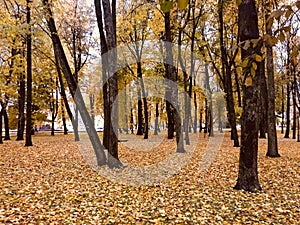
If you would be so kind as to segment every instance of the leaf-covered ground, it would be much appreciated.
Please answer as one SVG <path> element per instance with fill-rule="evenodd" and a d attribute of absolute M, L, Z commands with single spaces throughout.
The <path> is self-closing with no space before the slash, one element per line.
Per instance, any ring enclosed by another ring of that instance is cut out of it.
<path fill-rule="evenodd" d="M 208 140 L 201 134 L 198 145 L 190 162 L 176 175 L 164 182 L 149 186 L 130 186 L 116 183 L 105 178 L 90 168 L 82 157 L 78 148 L 71 135 L 67 136 L 59 135 L 52 137 L 45 135 L 38 135 L 33 138 L 34 147 L 23 147 L 25 142 L 7 141 L 0 148 L 0 224 L 300 224 L 300 144 L 292 140 L 284 139 L 279 135 L 279 146 L 281 158 L 272 159 L 265 157 L 267 145 L 267 140 L 260 140 L 259 146 L 259 178 L 263 191 L 256 193 L 249 193 L 233 190 L 237 176 L 239 148 L 233 148 L 227 132 L 226 137 L 213 163 L 206 170 L 199 170 L 199 164 Z M 122 160 L 138 165 L 137 160 L 141 160 L 141 165 L 149 165 L 153 161 L 158 162 L 160 156 L 167 157 L 168 149 L 174 149 L 174 144 L 166 142 L 151 153 L 142 150 L 133 155 L 128 149 L 129 141 L 126 146 L 121 143 L 120 154 Z M 141 149 L 145 146 L 146 142 L 140 141 Z"/>

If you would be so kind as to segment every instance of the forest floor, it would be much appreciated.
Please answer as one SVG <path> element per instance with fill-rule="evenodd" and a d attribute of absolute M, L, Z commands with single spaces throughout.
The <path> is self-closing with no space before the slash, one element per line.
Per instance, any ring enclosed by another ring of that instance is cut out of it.
<path fill-rule="evenodd" d="M 186 146 L 188 153 L 182 154 L 190 156 L 186 161 L 178 161 L 177 171 L 175 167 L 163 171 L 172 175 L 159 178 L 159 171 L 154 183 L 141 184 L 132 177 L 133 182 L 126 176 L 121 183 L 106 174 L 107 168 L 95 171 L 86 157 L 86 152 L 83 147 L 73 141 L 73 135 L 66 136 L 59 134 L 53 137 L 45 134 L 40 134 L 33 136 L 33 147 L 24 147 L 24 142 L 6 141 L 0 147 L 0 224 L 300 224 L 300 144 L 291 139 L 285 139 L 279 134 L 279 151 L 282 157 L 273 159 L 265 156 L 267 149 L 267 140 L 259 139 L 259 178 L 262 190 L 255 193 L 233 190 L 237 177 L 238 166 L 239 148 L 233 148 L 229 136 L 229 132 L 225 132 L 224 142 L 216 141 L 215 144 L 221 144 L 221 148 L 209 153 L 209 146 L 208 137 L 204 138 L 202 134 L 196 136 L 191 135 L 193 150 Z M 172 152 L 176 151 L 174 142 L 152 136 L 147 140 L 131 135 L 123 135 L 120 144 L 120 158 L 123 163 L 129 166 L 122 169 L 133 168 L 147 168 L 173 157 Z"/>

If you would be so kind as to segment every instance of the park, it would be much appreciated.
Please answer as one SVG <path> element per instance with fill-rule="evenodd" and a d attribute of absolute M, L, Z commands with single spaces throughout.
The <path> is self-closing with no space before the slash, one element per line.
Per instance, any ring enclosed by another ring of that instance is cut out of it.
<path fill-rule="evenodd" d="M 276 0 L 257 1 L 253 0 L 219 1 L 185 0 L 87 0 L 19 0 L 0 0 L 0 224 L 300 224 L 300 66 L 300 1 Z"/>

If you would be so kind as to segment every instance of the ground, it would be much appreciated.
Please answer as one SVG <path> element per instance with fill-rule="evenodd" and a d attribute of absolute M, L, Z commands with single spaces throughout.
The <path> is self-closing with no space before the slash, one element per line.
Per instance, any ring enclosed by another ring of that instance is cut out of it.
<path fill-rule="evenodd" d="M 299 224 L 300 218 L 300 143 L 290 139 L 283 139 L 279 133 L 279 151 L 282 157 L 274 159 L 266 157 L 267 140 L 259 140 L 259 179 L 263 190 L 256 193 L 250 193 L 233 190 L 237 176 L 239 148 L 233 148 L 227 131 L 224 140 L 213 162 L 206 169 L 199 169 L 199 162 L 204 156 L 209 139 L 200 134 L 196 148 L 191 158 L 185 166 L 173 176 L 164 181 L 149 185 L 142 185 L 132 186 L 125 184 L 120 184 L 105 178 L 101 173 L 93 170 L 81 155 L 82 151 L 74 141 L 72 135 L 65 136 L 60 133 L 54 137 L 44 134 L 39 134 L 33 137 L 34 147 L 24 147 L 24 142 L 6 141 L 0 148 L 0 224 Z M 154 144 L 149 140 L 144 142 L 141 136 L 135 144 L 128 135 L 121 137 L 128 142 L 120 142 L 120 157 L 123 162 L 137 166 L 150 165 L 168 157 L 174 149 L 174 143 L 167 141 L 151 147 L 151 151 L 145 149 L 146 143 Z M 130 150 L 132 146 L 141 151 Z"/>

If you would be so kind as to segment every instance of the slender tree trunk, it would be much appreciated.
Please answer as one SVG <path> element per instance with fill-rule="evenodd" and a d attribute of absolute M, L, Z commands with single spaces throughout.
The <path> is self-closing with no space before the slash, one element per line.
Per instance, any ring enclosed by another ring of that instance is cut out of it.
<path fill-rule="evenodd" d="M 26 139 L 25 146 L 32 146 L 32 136 L 31 138 L 32 132 L 31 134 L 32 128 L 32 78 L 32 54 L 31 49 L 32 51 L 31 41 L 32 43 L 31 36 L 31 28 L 29 24 L 30 24 L 31 11 L 30 7 L 31 1 L 27 0 L 26 3 L 27 4 L 26 9 L 27 11 L 26 16 L 26 20 L 29 27 L 28 33 L 26 37 L 27 49 L 27 60 L 26 58 L 27 64 L 27 92 L 26 113 Z"/>
<path fill-rule="evenodd" d="M 158 129 L 159 123 L 158 125 L 159 113 L 159 104 L 157 101 L 156 105 L 156 109 L 155 112 L 156 110 L 155 118 L 155 122 L 154 135 L 158 135 Z"/>
<path fill-rule="evenodd" d="M 251 191 L 261 190 L 258 178 L 257 160 L 258 144 L 258 131 L 259 117 L 258 112 L 259 100 L 259 89 L 260 75 L 258 70 L 252 80 L 252 85 L 250 86 L 243 85 L 243 112 L 241 120 L 242 131 L 241 134 L 241 144 L 239 162 L 239 169 L 237 182 L 234 188 L 240 190 Z M 259 37 L 258 23 L 257 10 L 256 12 L 255 0 L 243 0 L 238 8 L 239 16 L 239 24 L 240 40 L 242 43 L 247 40 L 256 39 Z M 259 51 L 250 45 L 247 50 L 241 48 L 241 56 L 242 60 L 250 56 L 255 52 L 259 55 Z M 244 69 L 243 72 L 244 77 L 251 76 L 249 69 Z"/>
<path fill-rule="evenodd" d="M 3 112 L 4 119 L 5 135 L 4 140 L 12 140 L 10 139 L 9 128 L 9 120 L 7 111 L 6 108 Z"/>
<path fill-rule="evenodd" d="M 268 148 L 267 153 L 266 155 L 270 157 L 280 157 L 279 153 L 278 152 L 278 146 L 277 137 L 276 126 L 275 105 L 275 93 L 274 74 L 274 70 L 273 51 L 273 47 L 268 45 L 266 46 L 267 50 L 267 55 L 266 59 L 267 67 L 267 72 L 268 94 L 268 108 L 267 113 L 268 143 Z M 266 29 L 266 33 L 270 35 L 272 35 L 272 29 L 267 27 Z M 270 11 L 269 10 L 266 17 L 268 18 L 269 16 Z M 283 113 L 282 111 L 282 115 L 283 117 Z"/>
<path fill-rule="evenodd" d="M 143 135 L 143 118 L 142 105 L 142 101 L 141 90 L 138 90 L 138 114 L 137 121 L 138 119 L 137 123 L 138 125 L 137 134 L 135 135 Z"/>
<path fill-rule="evenodd" d="M 64 101 L 61 97 L 61 105 L 62 119 L 64 131 L 64 135 L 67 135 L 68 133 L 68 131 L 66 123 L 65 111 L 64 107 L 65 109 L 64 102 Z"/>
<path fill-rule="evenodd" d="M 203 113 L 201 109 L 200 113 L 199 124 L 199 132 L 201 133 L 203 128 L 202 125 L 203 122 L 202 121 Z"/>
<path fill-rule="evenodd" d="M 224 31 L 223 10 L 224 2 L 223 0 L 219 0 L 218 5 L 219 6 L 218 11 L 220 27 L 219 26 L 220 38 L 221 53 L 222 61 L 222 74 L 224 78 L 224 90 L 226 94 L 226 102 L 228 114 L 227 113 L 229 123 L 231 128 L 231 138 L 234 142 L 234 147 L 239 147 L 239 142 L 237 130 L 236 125 L 236 117 L 235 110 L 234 105 L 235 107 L 233 95 L 232 80 L 231 67 L 228 61 L 227 56 L 227 55 L 224 43 Z"/>
<path fill-rule="evenodd" d="M 25 81 L 24 74 L 22 71 L 20 74 L 20 78 L 18 96 L 18 120 L 17 137 L 16 141 L 23 140 L 24 140 L 25 119 L 24 111 L 25 109 Z"/>
<path fill-rule="evenodd" d="M 1 106 L 0 115 L 0 144 L 3 144 L 2 132 L 3 122 L 3 113 L 2 104 L 3 106 L 2 102 L 0 102 Z"/>
<path fill-rule="evenodd" d="M 284 137 L 285 138 L 289 138 L 290 128 L 290 83 L 288 83 L 287 86 L 286 99 L 287 97 L 286 110 L 286 131 Z"/>
<path fill-rule="evenodd" d="M 165 29 L 166 41 L 165 45 L 166 53 L 166 63 L 165 61 L 166 72 L 165 77 L 170 80 L 172 80 L 173 74 L 171 73 L 174 73 L 173 68 L 173 57 L 171 43 L 172 39 L 171 35 L 170 14 L 168 11 L 166 14 L 165 12 Z M 169 85 L 167 85 L 166 92 L 166 99 L 167 97 L 166 106 L 167 113 L 168 129 L 168 139 L 173 139 L 175 130 L 175 116 L 174 107 L 170 101 L 171 101 L 172 95 L 172 91 Z"/>
<path fill-rule="evenodd" d="M 184 75 L 184 117 L 184 124 L 185 142 L 186 145 L 190 145 L 189 134 L 189 127 L 190 109 L 190 102 L 188 96 L 188 76 L 185 65 L 184 64 L 181 53 L 182 38 L 182 34 L 183 32 L 181 28 L 179 29 L 178 38 L 178 60 L 180 64 L 182 71 Z"/>
<path fill-rule="evenodd" d="M 282 113 L 281 124 L 281 134 L 285 133 L 284 132 L 284 86 L 282 83 L 282 91 L 281 106 L 281 113 L 282 111 L 281 115 Z"/>

